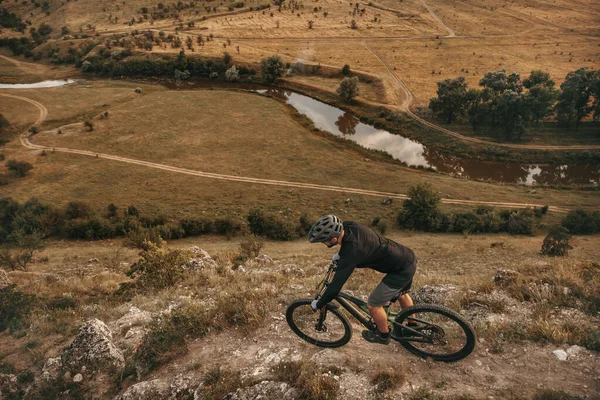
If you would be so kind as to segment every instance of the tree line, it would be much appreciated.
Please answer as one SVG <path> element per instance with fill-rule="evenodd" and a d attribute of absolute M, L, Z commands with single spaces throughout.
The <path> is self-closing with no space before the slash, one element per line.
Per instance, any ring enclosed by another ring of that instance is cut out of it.
<path fill-rule="evenodd" d="M 594 121 L 600 117 L 600 72 L 585 68 L 580 68 L 568 73 L 558 90 L 548 73 L 536 69 L 523 81 L 519 73 L 511 73 L 501 70 L 485 73 L 479 83 L 480 88 L 469 88 L 464 77 L 451 78 L 438 82 L 437 97 L 430 99 L 429 108 L 437 118 L 442 118 L 448 123 L 459 121 L 468 121 L 474 131 L 484 127 L 503 131 L 508 140 L 514 137 L 521 138 L 527 127 L 546 119 L 557 121 L 560 125 L 570 127 L 574 123 L 577 129 L 582 119 L 592 115 Z"/>

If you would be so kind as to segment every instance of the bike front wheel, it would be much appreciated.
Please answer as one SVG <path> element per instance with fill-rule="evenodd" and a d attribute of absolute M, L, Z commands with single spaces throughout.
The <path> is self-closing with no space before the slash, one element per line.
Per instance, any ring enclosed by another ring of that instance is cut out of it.
<path fill-rule="evenodd" d="M 311 303 L 313 299 L 300 299 L 295 301 L 287 308 L 286 315 L 286 320 L 293 332 L 306 341 L 317 346 L 330 348 L 343 346 L 350 340 L 352 331 L 349 323 L 347 319 L 339 310 L 328 304 L 325 310 L 313 311 L 311 307 Z"/>
<path fill-rule="evenodd" d="M 408 307 L 401 310 L 394 322 L 394 339 L 411 352 L 422 357 L 428 357 L 437 361 L 451 362 L 460 360 L 472 353 L 476 343 L 476 338 L 474 330 L 464 318 L 454 311 L 446 307 L 433 304 L 422 304 Z M 410 327 L 412 331 L 405 328 Z"/>

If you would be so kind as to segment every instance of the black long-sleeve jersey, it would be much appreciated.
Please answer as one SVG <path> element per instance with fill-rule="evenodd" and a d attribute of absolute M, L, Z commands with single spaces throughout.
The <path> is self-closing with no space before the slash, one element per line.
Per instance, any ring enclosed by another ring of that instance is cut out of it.
<path fill-rule="evenodd" d="M 389 286 L 396 289 L 401 289 L 406 280 L 406 275 L 415 273 L 412 267 L 415 261 L 415 256 L 412 250 L 390 239 L 383 237 L 365 226 L 352 221 L 345 221 L 343 224 L 344 234 L 339 254 L 340 258 L 333 278 L 322 297 L 318 300 L 317 307 L 320 308 L 335 298 L 355 268 L 370 268 L 388 275 L 382 280 Z"/>

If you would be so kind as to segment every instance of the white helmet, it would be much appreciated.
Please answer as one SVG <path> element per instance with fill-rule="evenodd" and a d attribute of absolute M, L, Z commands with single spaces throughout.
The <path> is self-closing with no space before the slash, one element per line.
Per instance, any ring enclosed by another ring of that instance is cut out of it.
<path fill-rule="evenodd" d="M 333 215 L 327 215 L 320 218 L 311 228 L 309 232 L 308 237 L 309 242 L 313 243 L 318 242 L 326 242 L 335 237 L 339 237 L 343 229 L 343 225 L 339 218 Z"/>

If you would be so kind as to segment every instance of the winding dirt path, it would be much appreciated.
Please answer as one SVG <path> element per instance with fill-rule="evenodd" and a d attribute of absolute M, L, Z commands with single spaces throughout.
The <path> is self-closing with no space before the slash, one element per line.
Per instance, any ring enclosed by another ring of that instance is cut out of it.
<path fill-rule="evenodd" d="M 20 141 L 23 146 L 30 149 L 54 152 L 59 152 L 82 155 L 149 167 L 162 170 L 206 178 L 238 182 L 305 189 L 328 191 L 397 199 L 407 199 L 408 197 L 404 194 L 335 186 L 276 180 L 265 179 L 212 173 L 182 168 L 156 163 L 97 152 L 57 147 L 49 147 L 35 144 L 30 141 L 30 132 L 26 131 L 20 136 Z M 441 202 L 449 204 L 476 205 L 486 205 L 510 208 L 542 207 L 542 204 L 522 203 L 495 202 L 470 200 L 442 199 Z M 44 121 L 48 114 L 46 107 L 37 101 L 24 97 L 4 93 L 0 93 L 0 96 L 8 97 L 27 102 L 39 108 L 40 114 L 33 126 L 38 126 Z M 564 213 L 569 211 L 563 207 L 549 205 L 548 209 L 553 212 Z"/>
<path fill-rule="evenodd" d="M 432 17 L 437 21 L 440 26 L 448 32 L 448 35 L 445 37 L 454 37 L 456 36 L 453 30 L 450 29 L 441 19 L 430 7 L 424 0 L 420 0 L 420 2 L 427 10 Z"/>

